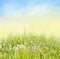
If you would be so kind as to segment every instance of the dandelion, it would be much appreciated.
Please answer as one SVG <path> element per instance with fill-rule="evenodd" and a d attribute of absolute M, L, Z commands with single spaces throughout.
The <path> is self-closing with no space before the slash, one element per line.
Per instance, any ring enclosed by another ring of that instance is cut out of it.
<path fill-rule="evenodd" d="M 32 46 L 32 49 L 35 50 L 36 50 L 37 47 L 36 46 Z"/>
<path fill-rule="evenodd" d="M 17 46 L 18 47 L 20 47 L 19 43 Z"/>
<path fill-rule="evenodd" d="M 24 48 L 26 47 L 22 44 L 20 45 L 18 45 L 15 47 L 12 48 L 17 50 L 23 48 Z"/>
<path fill-rule="evenodd" d="M 22 43 L 21 45 L 17 45 L 18 48 L 24 48 L 25 47 Z"/>

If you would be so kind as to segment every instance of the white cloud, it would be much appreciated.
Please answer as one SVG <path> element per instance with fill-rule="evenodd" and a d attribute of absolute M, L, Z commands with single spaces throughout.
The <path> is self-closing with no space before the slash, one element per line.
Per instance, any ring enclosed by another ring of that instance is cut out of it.
<path fill-rule="evenodd" d="M 45 13 L 47 13 L 47 6 L 41 5 L 39 5 L 32 8 L 29 8 L 29 12 L 28 10 L 27 15 L 32 16 L 39 16 Z"/>

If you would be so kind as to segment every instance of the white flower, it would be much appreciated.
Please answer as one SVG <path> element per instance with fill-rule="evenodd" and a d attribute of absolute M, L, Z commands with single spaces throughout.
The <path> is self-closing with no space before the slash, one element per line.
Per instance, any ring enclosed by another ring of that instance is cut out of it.
<path fill-rule="evenodd" d="M 33 50 L 36 50 L 37 47 L 36 46 L 32 46 Z"/>
<path fill-rule="evenodd" d="M 17 50 L 19 49 L 24 48 L 26 47 L 22 44 L 20 45 L 19 45 L 19 44 L 15 47 L 12 48 Z"/>
<path fill-rule="evenodd" d="M 18 46 L 20 47 L 18 48 L 24 48 L 26 47 L 22 44 Z"/>

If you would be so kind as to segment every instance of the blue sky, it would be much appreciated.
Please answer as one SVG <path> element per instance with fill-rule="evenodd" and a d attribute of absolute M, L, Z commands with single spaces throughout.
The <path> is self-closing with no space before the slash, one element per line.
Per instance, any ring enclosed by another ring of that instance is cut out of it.
<path fill-rule="evenodd" d="M 11 21 L 14 21 L 14 20 L 20 20 L 20 21 L 23 20 L 24 21 L 24 20 L 28 20 L 29 21 L 29 20 L 37 20 L 37 18 L 39 18 L 39 20 L 42 20 L 40 19 L 41 18 L 43 19 L 44 17 L 47 18 L 50 17 L 50 18 L 54 16 L 54 18 L 56 19 L 54 15 L 59 15 L 60 16 L 60 0 L 0 0 L 0 20 L 4 20 L 5 22 L 6 20 L 11 20 Z M 44 15 L 46 15 L 44 16 Z M 53 15 L 53 16 L 52 15 Z M 41 16 L 42 16 L 42 17 Z M 46 17 L 45 16 L 46 16 Z M 57 16 L 56 17 L 57 17 Z"/>
<path fill-rule="evenodd" d="M 59 8 L 60 10 L 60 0 L 0 0 L 0 16 L 4 16 L 3 15 L 8 13 L 6 12 L 12 12 L 18 10 L 23 10 L 23 12 L 27 10 L 27 7 L 31 7 L 30 8 L 37 6 L 36 5 L 38 6 L 39 5 L 47 5 L 49 9 L 51 9 L 53 11 L 57 10 L 57 12 Z"/>

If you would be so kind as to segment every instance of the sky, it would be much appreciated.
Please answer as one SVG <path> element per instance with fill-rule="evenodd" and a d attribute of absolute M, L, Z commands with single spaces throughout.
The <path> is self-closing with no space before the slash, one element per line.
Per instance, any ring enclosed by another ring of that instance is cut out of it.
<path fill-rule="evenodd" d="M 11 16 L 17 13 L 18 14 L 22 15 L 20 16 L 25 15 L 23 16 L 27 15 L 25 16 L 31 16 L 31 15 L 35 16 L 35 15 L 40 16 L 41 15 L 53 13 L 54 14 L 59 14 L 60 10 L 60 0 L 0 0 L 0 16 L 3 17 L 3 16 L 7 17 L 9 15 L 10 16 L 11 14 Z M 39 15 L 37 15 L 37 14 L 38 14 Z"/>
<path fill-rule="evenodd" d="M 20 32 L 24 32 L 24 26 L 26 26 L 26 30 L 29 32 L 36 33 L 40 33 L 38 34 L 42 33 L 46 33 L 50 35 L 51 34 L 59 35 L 60 37 L 59 29 L 60 31 L 60 26 L 59 28 L 60 22 L 60 0 L 0 0 L 0 33 L 1 35 L 0 36 L 4 34 L 4 35 L 8 35 L 6 34 L 13 32 L 13 33 Z"/>

